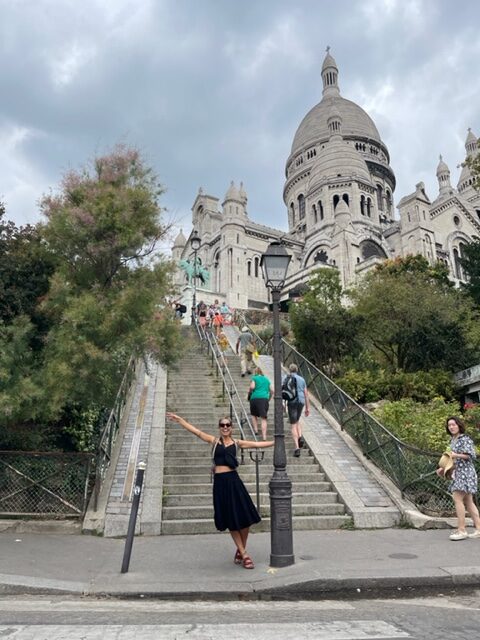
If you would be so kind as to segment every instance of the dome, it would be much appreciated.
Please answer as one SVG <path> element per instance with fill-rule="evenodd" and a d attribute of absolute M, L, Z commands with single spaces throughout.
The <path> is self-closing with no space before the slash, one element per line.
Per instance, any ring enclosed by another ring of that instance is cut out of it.
<path fill-rule="evenodd" d="M 444 161 L 442 155 L 440 155 L 439 158 L 439 163 L 437 167 L 436 174 L 438 176 L 442 174 L 447 173 L 449 174 L 450 172 L 449 168 Z"/>
<path fill-rule="evenodd" d="M 381 143 L 380 135 L 373 121 L 363 109 L 355 103 L 340 96 L 324 98 L 324 99 L 309 111 L 300 124 L 296 132 L 292 145 L 291 153 L 294 153 L 307 144 L 316 140 L 329 138 L 329 132 L 327 121 L 333 107 L 342 116 L 342 132 L 344 136 L 367 137 L 375 140 Z"/>
<path fill-rule="evenodd" d="M 234 183 L 234 181 L 231 181 L 230 185 L 225 195 L 225 201 L 232 200 L 240 200 L 240 195 L 238 190 Z"/>
<path fill-rule="evenodd" d="M 176 238 L 173 246 L 179 248 L 183 248 L 186 244 L 186 239 L 183 233 L 183 230 L 181 229 Z"/>
<path fill-rule="evenodd" d="M 339 136 L 330 140 L 312 168 L 308 186 L 309 191 L 322 181 L 325 178 L 334 178 L 339 176 L 346 177 L 357 177 L 371 185 L 371 177 L 366 163 L 359 153 Z"/>

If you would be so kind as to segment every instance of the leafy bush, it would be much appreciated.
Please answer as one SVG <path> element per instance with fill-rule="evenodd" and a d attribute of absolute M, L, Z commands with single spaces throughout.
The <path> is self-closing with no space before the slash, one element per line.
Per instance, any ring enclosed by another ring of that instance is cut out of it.
<path fill-rule="evenodd" d="M 445 429 L 445 425 L 447 417 L 460 414 L 458 403 L 454 402 L 446 402 L 441 398 L 436 398 L 427 403 L 421 403 L 408 399 L 386 403 L 379 408 L 373 411 L 374 416 L 388 429 L 403 441 L 420 448 L 436 452 L 442 452 L 448 444 L 449 437 Z M 479 431 L 467 428 L 467 433 L 480 445 Z"/>
<path fill-rule="evenodd" d="M 355 369 L 350 369 L 341 377 L 336 379 L 336 383 L 354 399 L 360 403 L 374 402 L 383 399 L 394 401 L 406 398 L 410 398 L 418 402 L 427 402 L 439 396 L 449 401 L 455 399 L 455 388 L 451 375 L 447 372 L 439 370 L 408 373 L 401 371 L 390 373 L 383 370 L 377 371 L 359 371 Z"/>

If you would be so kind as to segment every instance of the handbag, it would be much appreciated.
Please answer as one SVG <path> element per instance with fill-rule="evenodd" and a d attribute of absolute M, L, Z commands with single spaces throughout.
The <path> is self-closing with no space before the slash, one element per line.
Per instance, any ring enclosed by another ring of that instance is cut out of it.
<path fill-rule="evenodd" d="M 251 342 L 246 346 L 245 350 L 249 353 L 253 354 L 256 350 L 255 344 Z"/>
<path fill-rule="evenodd" d="M 247 400 L 250 401 L 251 399 L 252 391 L 254 390 L 250 389 L 249 388 L 247 395 Z"/>

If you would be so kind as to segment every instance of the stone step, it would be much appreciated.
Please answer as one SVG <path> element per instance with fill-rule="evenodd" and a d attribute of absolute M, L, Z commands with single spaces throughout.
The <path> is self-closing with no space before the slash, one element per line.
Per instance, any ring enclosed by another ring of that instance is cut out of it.
<path fill-rule="evenodd" d="M 217 533 L 212 519 L 198 519 L 196 520 L 164 520 L 162 523 L 162 534 L 167 535 L 186 534 L 198 534 Z M 294 530 L 315 530 L 336 529 L 351 522 L 350 516 L 346 515 L 329 515 L 325 516 L 298 516 L 294 518 L 292 522 Z M 262 532 L 270 531 L 270 519 L 266 517 L 258 524 L 253 526 L 251 530 L 254 532 Z"/>
<path fill-rule="evenodd" d="M 205 476 L 207 470 L 194 473 L 184 469 L 184 473 L 169 474 L 171 475 L 164 474 L 164 482 L 168 485 L 175 484 L 200 484 Z M 292 483 L 314 481 L 325 482 L 325 475 L 320 472 L 306 472 L 301 468 L 293 470 L 291 468 L 288 475 Z M 255 468 L 248 468 L 239 469 L 239 474 L 244 483 L 254 483 L 256 480 Z M 261 482 L 269 482 L 272 475 L 272 471 L 268 469 L 260 470 L 259 478 Z"/>
<path fill-rule="evenodd" d="M 196 505 L 186 508 L 182 506 L 178 507 L 164 507 L 163 512 L 163 518 L 167 520 L 177 520 L 204 519 L 213 518 L 213 506 Z M 344 505 L 340 503 L 312 504 L 292 504 L 292 514 L 294 517 L 303 516 L 313 516 L 344 515 L 345 511 Z M 269 501 L 261 502 L 261 507 L 260 512 L 262 517 L 269 517 L 270 513 L 270 508 Z"/>
<path fill-rule="evenodd" d="M 180 507 L 185 508 L 192 505 L 199 506 L 212 506 L 212 494 L 210 490 L 210 493 L 202 495 L 199 494 L 195 495 L 188 494 L 180 495 L 165 495 L 163 502 L 165 507 Z M 331 492 L 311 493 L 294 493 L 292 499 L 293 505 L 310 504 L 327 504 L 338 503 L 338 497 L 336 492 L 330 491 Z M 269 494 L 265 491 L 261 491 L 260 496 L 261 505 L 269 503 Z M 256 498 L 256 492 L 252 496 Z"/>
<path fill-rule="evenodd" d="M 211 494 L 212 489 L 212 485 L 209 481 L 209 473 L 204 473 L 204 482 L 193 484 L 180 483 L 176 482 L 163 484 L 166 496 L 188 494 Z M 293 488 L 293 492 L 307 493 L 308 492 L 314 493 L 321 492 L 331 492 L 331 484 L 327 482 L 310 481 L 312 482 L 296 482 Z M 250 494 L 256 492 L 256 487 L 254 483 L 246 482 L 245 485 Z M 265 483 L 264 491 L 268 489 L 268 483 Z"/>
<path fill-rule="evenodd" d="M 202 468 L 211 461 L 210 451 L 201 450 L 195 451 L 191 450 L 191 455 L 174 455 L 170 451 L 165 460 L 164 472 L 168 474 L 172 473 L 172 469 L 180 471 L 183 469 Z M 287 468 L 287 474 L 290 469 L 305 468 L 306 471 L 319 471 L 320 467 L 313 456 L 305 456 L 301 458 L 292 457 L 288 459 Z M 261 469 L 268 468 L 271 474 L 273 471 L 273 456 L 266 457 L 261 461 L 259 460 L 259 465 Z M 244 467 L 255 467 L 255 462 L 251 460 L 247 453 L 244 457 L 244 463 L 240 465 L 240 473 Z M 179 453 L 184 454 L 186 450 L 179 450 Z"/>

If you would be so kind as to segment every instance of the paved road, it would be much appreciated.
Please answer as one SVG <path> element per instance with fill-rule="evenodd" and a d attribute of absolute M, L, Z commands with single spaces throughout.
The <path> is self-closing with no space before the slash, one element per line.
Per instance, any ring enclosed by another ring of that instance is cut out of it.
<path fill-rule="evenodd" d="M 171 640 L 185 638 L 197 640 L 208 640 L 224 636 L 236 640 L 314 640 L 384 640 L 398 638 L 425 639 L 472 640 L 477 637 L 480 626 L 480 592 L 473 592 L 441 596 L 349 601 L 337 600 L 282 602 L 251 601 L 247 602 L 212 602 L 54 598 L 50 597 L 0 597 L 0 639 L 16 640 L 131 640 Z"/>

